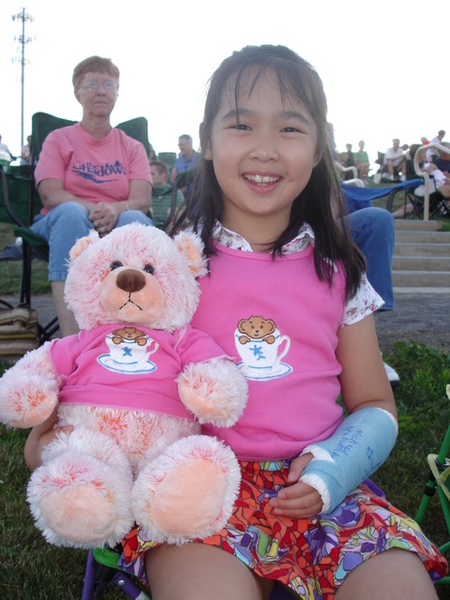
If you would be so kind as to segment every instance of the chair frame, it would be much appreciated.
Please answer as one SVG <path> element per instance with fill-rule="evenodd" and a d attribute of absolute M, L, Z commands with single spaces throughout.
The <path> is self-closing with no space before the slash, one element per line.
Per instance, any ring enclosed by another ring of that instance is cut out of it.
<path fill-rule="evenodd" d="M 429 454 L 426 459 L 430 468 L 427 482 L 425 486 L 421 502 L 415 518 L 416 522 L 421 525 L 430 502 L 437 492 L 449 536 L 449 540 L 437 548 L 442 553 L 450 552 L 450 493 L 446 483 L 448 477 L 450 482 L 450 424 L 449 424 L 442 444 L 439 450 L 438 454 Z M 437 584 L 450 584 L 450 574 L 437 581 Z M 450 385 L 447 385 L 446 393 L 450 400 Z"/>
<path fill-rule="evenodd" d="M 93 598 L 102 597 L 110 586 L 116 586 L 122 590 L 126 595 L 135 600 L 151 600 L 151 596 L 144 592 L 131 580 L 130 576 L 122 571 L 116 566 L 119 558 L 119 552 L 105 548 L 89 550 L 87 560 L 82 596 L 82 600 L 92 600 Z"/>
<path fill-rule="evenodd" d="M 171 223 L 176 215 L 176 211 L 177 193 L 179 189 L 184 188 L 191 184 L 194 185 L 198 172 L 196 168 L 179 173 L 174 181 L 171 196 L 171 205 L 169 215 L 164 223 L 164 229 Z M 184 203 L 181 205 L 184 206 Z"/>
<path fill-rule="evenodd" d="M 24 181 L 28 188 L 28 202 L 26 224 L 14 211 L 10 202 L 8 186 L 8 178 L 10 174 L 6 172 L 0 166 L 0 174 L 4 207 L 14 226 L 14 232 L 16 236 L 21 236 L 23 240 L 22 249 L 22 265 L 18 307 L 21 306 L 31 308 L 31 274 L 32 249 L 24 235 L 28 230 L 28 225 L 32 223 L 33 219 L 33 209 L 36 191 L 35 191 L 33 171 L 31 168 L 28 173 L 20 176 Z M 58 322 L 56 316 L 45 324 L 38 322 L 39 345 L 50 339 L 59 328 Z"/>

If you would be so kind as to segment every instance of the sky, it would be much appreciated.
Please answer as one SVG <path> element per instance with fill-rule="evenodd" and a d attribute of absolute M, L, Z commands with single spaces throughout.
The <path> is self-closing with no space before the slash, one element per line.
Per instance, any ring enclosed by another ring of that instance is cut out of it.
<path fill-rule="evenodd" d="M 31 132 L 31 115 L 38 110 L 73 120 L 81 119 L 81 107 L 75 99 L 71 81 L 73 69 L 78 62 L 94 54 L 112 59 L 121 71 L 119 97 L 111 118 L 113 125 L 138 116 L 145 116 L 149 123 L 149 139 L 157 152 L 176 152 L 179 134 L 191 134 L 196 148 L 208 79 L 224 58 L 247 45 L 280 44 L 290 47 L 313 65 L 322 79 L 328 101 L 328 119 L 334 126 L 338 150 L 343 151 L 347 142 L 356 150 L 359 140 L 364 139 L 371 163 L 391 145 L 394 136 L 409 144 L 419 142 L 422 135 L 432 139 L 441 128 L 448 132 L 444 140 L 450 140 L 450 79 L 448 75 L 450 0 L 434 0 L 428 4 L 420 0 L 228 0 L 214 3 L 207 0 L 131 0 L 117 3 L 103 0 L 78 0 L 74 3 L 63 3 L 57 0 L 0 0 L 0 134 L 13 154 L 19 154 L 21 142 L 21 91 L 22 21 L 13 20 L 11 15 L 22 14 L 23 7 L 33 20 L 25 23 L 25 47 L 23 133 L 25 139 Z"/>

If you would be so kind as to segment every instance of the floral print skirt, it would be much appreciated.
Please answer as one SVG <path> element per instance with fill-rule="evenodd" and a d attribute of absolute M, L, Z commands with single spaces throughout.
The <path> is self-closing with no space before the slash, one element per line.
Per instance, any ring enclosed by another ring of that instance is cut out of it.
<path fill-rule="evenodd" d="M 304 600 L 317 599 L 331 599 L 348 572 L 364 561 L 386 550 L 397 548 L 413 552 L 419 556 L 434 582 L 447 573 L 447 563 L 443 557 L 425 536 L 415 521 L 396 509 L 364 483 L 357 488 L 332 513 L 307 519 L 292 519 L 275 515 L 268 501 L 286 484 L 291 460 L 266 462 L 241 462 L 242 479 L 240 493 L 227 526 L 212 537 L 195 541 L 219 547 L 234 555 L 260 576 L 276 580 L 292 589 Z M 158 544 L 144 538 L 139 528 L 135 527 L 123 541 L 123 553 L 117 566 L 137 576 L 142 582 L 146 583 L 143 557 L 145 552 Z"/>

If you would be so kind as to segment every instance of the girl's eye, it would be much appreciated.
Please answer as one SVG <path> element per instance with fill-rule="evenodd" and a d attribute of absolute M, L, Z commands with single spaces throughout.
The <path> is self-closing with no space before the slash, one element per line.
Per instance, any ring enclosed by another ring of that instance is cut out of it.
<path fill-rule="evenodd" d="M 299 132 L 299 129 L 298 129 L 294 127 L 290 126 L 291 127 L 286 127 L 281 130 L 283 132 L 291 133 L 294 132 Z"/>
<path fill-rule="evenodd" d="M 250 128 L 249 126 L 242 123 L 238 123 L 233 126 L 234 129 L 245 131 L 250 130 Z"/>
<path fill-rule="evenodd" d="M 145 272 L 149 274 L 153 274 L 155 271 L 154 267 L 152 265 L 148 264 L 146 264 L 143 269 L 144 271 Z"/>
<path fill-rule="evenodd" d="M 112 271 L 124 265 L 119 261 L 113 261 L 110 265 L 110 270 Z"/>

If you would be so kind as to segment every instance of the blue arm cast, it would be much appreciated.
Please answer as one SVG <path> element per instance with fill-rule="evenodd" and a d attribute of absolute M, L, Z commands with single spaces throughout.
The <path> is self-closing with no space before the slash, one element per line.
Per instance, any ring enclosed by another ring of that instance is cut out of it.
<path fill-rule="evenodd" d="M 314 457 L 305 468 L 299 480 L 313 487 L 320 493 L 323 503 L 322 514 L 330 513 L 343 501 L 345 497 L 374 472 L 385 462 L 395 444 L 398 431 L 397 421 L 390 413 L 383 409 L 375 407 L 369 407 L 357 411 L 348 416 L 328 439 L 311 445 L 305 448 L 301 454 L 312 453 Z"/>

